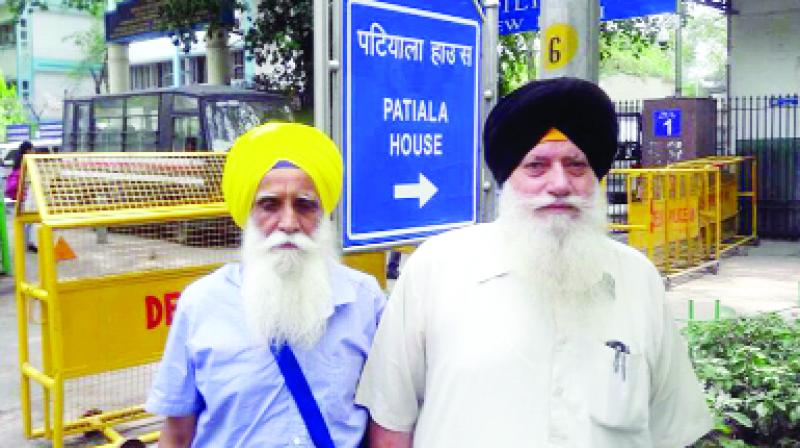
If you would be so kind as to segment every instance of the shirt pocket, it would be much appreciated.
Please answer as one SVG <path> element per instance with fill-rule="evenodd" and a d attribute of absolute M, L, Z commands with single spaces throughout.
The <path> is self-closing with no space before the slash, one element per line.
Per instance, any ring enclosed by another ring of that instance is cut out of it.
<path fill-rule="evenodd" d="M 649 415 L 649 370 L 645 356 L 633 350 L 629 353 L 622 353 L 604 344 L 593 343 L 589 355 L 590 368 L 585 371 L 589 408 L 589 415 L 594 424 L 607 429 L 636 432 L 644 430 L 648 427 Z"/>

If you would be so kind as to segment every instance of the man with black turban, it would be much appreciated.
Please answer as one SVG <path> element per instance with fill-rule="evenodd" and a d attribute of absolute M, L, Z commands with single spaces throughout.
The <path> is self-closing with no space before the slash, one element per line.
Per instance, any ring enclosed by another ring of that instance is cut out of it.
<path fill-rule="evenodd" d="M 372 448 L 395 447 L 574 447 L 579 448 L 682 447 L 690 444 L 712 428 L 702 390 L 692 369 L 687 350 L 665 306 L 663 282 L 655 267 L 640 253 L 605 236 L 607 206 L 599 181 L 611 167 L 616 147 L 617 129 L 613 105 L 601 89 L 583 80 L 564 78 L 533 82 L 503 98 L 490 114 L 484 132 L 486 162 L 502 188 L 497 221 L 452 231 L 428 240 L 409 258 L 389 300 L 355 398 L 371 413 L 370 439 Z"/>

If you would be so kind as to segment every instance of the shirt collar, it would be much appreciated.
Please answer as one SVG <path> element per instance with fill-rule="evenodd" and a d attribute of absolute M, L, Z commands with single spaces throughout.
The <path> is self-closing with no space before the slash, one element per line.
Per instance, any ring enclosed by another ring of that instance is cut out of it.
<path fill-rule="evenodd" d="M 348 271 L 338 262 L 332 259 L 328 263 L 328 269 L 331 286 L 332 301 L 335 307 L 355 302 L 356 298 L 356 291 L 352 284 L 348 279 Z M 227 279 L 238 288 L 241 287 L 242 276 L 240 263 L 236 263 L 231 266 L 226 275 Z"/>

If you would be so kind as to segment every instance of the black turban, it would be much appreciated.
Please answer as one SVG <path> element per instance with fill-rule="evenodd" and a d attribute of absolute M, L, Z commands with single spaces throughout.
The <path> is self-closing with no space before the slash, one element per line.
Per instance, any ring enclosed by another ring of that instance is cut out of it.
<path fill-rule="evenodd" d="M 558 129 L 586 154 L 590 165 L 599 180 L 606 175 L 612 165 L 617 148 L 618 127 L 613 104 L 603 90 L 593 83 L 579 79 L 567 77 L 530 82 L 502 98 L 490 113 L 484 128 L 485 161 L 498 183 L 502 185 L 526 155 L 552 127 Z"/>

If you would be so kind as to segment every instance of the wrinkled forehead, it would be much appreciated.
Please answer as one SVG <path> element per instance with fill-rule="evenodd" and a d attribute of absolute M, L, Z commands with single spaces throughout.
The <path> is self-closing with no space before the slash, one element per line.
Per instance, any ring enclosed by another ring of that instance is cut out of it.
<path fill-rule="evenodd" d="M 319 200 L 319 193 L 312 179 L 306 172 L 299 168 L 292 166 L 277 166 L 266 173 L 259 183 L 256 193 L 255 199 L 266 197 L 283 197 L 288 196 Z"/>
<path fill-rule="evenodd" d="M 550 141 L 542 142 L 533 147 L 526 155 L 522 161 L 529 160 L 536 158 L 557 159 L 569 158 L 572 159 L 587 160 L 587 156 L 579 147 L 569 140 L 562 140 L 560 141 Z"/>

